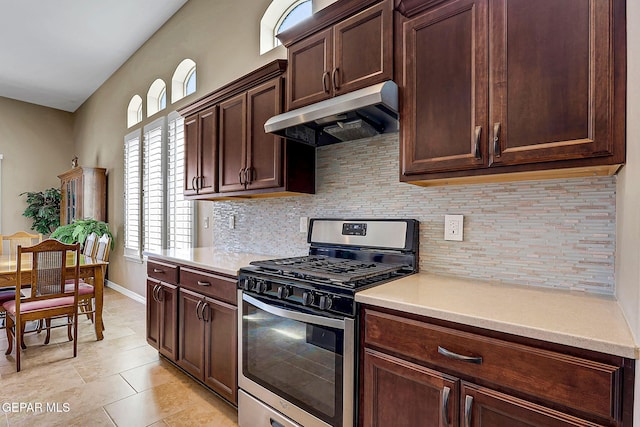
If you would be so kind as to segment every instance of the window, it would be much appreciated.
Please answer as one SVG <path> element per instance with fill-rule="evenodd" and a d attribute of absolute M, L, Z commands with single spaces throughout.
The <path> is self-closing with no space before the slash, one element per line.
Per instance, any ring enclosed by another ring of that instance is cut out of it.
<path fill-rule="evenodd" d="M 177 66 L 172 78 L 172 93 L 171 102 L 174 103 L 188 95 L 196 92 L 196 65 L 194 61 L 190 59 L 185 59 Z"/>
<path fill-rule="evenodd" d="M 162 79 L 156 79 L 151 85 L 148 91 L 147 96 L 147 117 L 150 117 L 162 110 L 166 107 L 166 85 Z M 162 99 L 164 95 L 164 103 Z"/>
<path fill-rule="evenodd" d="M 336 0 L 273 0 L 266 10 L 260 22 L 260 54 L 264 54 L 281 44 L 275 35 L 284 30 L 311 16 L 313 12 L 335 1 Z"/>
<path fill-rule="evenodd" d="M 280 43 L 275 36 L 281 32 L 286 30 L 292 27 L 296 24 L 309 17 L 312 15 L 312 5 L 311 0 L 302 0 L 295 3 L 285 12 L 276 26 L 274 33 L 274 42 L 276 46 Z"/>
<path fill-rule="evenodd" d="M 124 146 L 124 190 L 125 224 L 124 228 L 125 234 L 124 244 L 125 250 L 125 256 L 141 257 L 141 244 L 140 240 L 141 236 L 141 205 L 142 187 L 141 176 L 142 166 L 141 135 L 139 130 L 126 136 Z"/>
<path fill-rule="evenodd" d="M 193 202 L 183 199 L 184 177 L 184 144 L 183 119 L 175 112 L 166 117 L 162 117 L 148 124 L 140 131 L 133 132 L 125 138 L 125 255 L 140 261 L 143 251 L 158 252 L 164 249 L 180 249 L 192 247 L 193 236 L 194 212 Z"/>
<path fill-rule="evenodd" d="M 138 95 L 134 95 L 131 99 L 128 106 L 127 111 L 127 127 L 131 127 L 136 124 L 142 122 L 142 98 Z"/>

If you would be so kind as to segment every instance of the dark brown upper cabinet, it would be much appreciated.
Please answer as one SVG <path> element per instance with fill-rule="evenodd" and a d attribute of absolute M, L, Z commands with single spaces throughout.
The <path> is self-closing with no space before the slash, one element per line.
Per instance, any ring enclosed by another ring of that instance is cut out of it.
<path fill-rule="evenodd" d="M 188 117 L 184 122 L 185 146 L 185 181 L 184 196 L 200 196 L 215 193 L 218 187 L 217 166 L 217 107 L 214 106 Z"/>
<path fill-rule="evenodd" d="M 273 196 L 300 194 L 313 194 L 315 190 L 315 148 L 285 141 L 282 137 L 264 132 L 264 124 L 269 118 L 282 112 L 284 100 L 284 85 L 283 77 L 288 61 L 276 60 L 179 110 L 185 118 L 185 167 L 186 173 L 185 198 L 215 200 L 220 199 Z"/>
<path fill-rule="evenodd" d="M 381 82 L 393 79 L 393 5 L 391 0 L 377 1 L 357 1 L 349 0 L 335 3 L 316 13 L 308 20 L 278 35 L 278 37 L 288 49 L 289 70 L 287 77 L 287 111 Z"/>
<path fill-rule="evenodd" d="M 397 2 L 398 10 L 406 15 L 397 15 L 396 36 L 402 46 L 397 67 L 402 67 L 400 87 L 401 101 L 401 180 L 422 185 L 481 182 L 503 180 L 614 174 L 625 160 L 626 33 L 624 0 L 539 0 L 462 0 L 421 2 L 407 0 Z"/>

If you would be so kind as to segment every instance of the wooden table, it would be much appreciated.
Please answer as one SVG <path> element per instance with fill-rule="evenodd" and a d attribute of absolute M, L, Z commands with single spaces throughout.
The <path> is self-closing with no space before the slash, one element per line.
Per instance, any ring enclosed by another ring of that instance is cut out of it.
<path fill-rule="evenodd" d="M 104 282 L 104 270 L 108 262 L 101 261 L 80 255 L 80 278 L 93 278 L 93 282 L 95 297 L 95 316 L 94 323 L 96 337 L 98 341 L 103 339 L 102 320 Z M 0 255 L 0 288 L 12 286 L 16 286 L 16 276 L 17 272 L 16 259 L 15 255 L 6 255 Z M 22 283 L 28 283 L 30 279 L 32 261 L 30 256 L 23 256 L 22 263 Z M 75 260 L 72 254 L 67 258 L 67 265 L 68 273 L 72 274 L 75 267 Z"/>

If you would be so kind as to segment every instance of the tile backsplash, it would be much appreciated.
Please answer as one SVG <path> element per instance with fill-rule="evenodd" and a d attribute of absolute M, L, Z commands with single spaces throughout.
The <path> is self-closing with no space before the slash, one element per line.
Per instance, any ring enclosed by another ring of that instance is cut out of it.
<path fill-rule="evenodd" d="M 414 218 L 420 221 L 420 271 L 517 284 L 587 290 L 591 292 L 614 294 L 615 218 L 616 177 L 599 177 L 425 188 L 399 182 L 398 149 L 398 134 L 392 134 L 317 148 L 317 194 L 282 198 L 213 202 L 213 246 L 230 251 L 289 256 L 307 254 L 306 234 L 299 232 L 300 217 L 365 218 Z M 443 240 L 445 214 L 464 214 L 464 242 Z M 230 215 L 236 215 L 236 229 L 228 229 Z"/>

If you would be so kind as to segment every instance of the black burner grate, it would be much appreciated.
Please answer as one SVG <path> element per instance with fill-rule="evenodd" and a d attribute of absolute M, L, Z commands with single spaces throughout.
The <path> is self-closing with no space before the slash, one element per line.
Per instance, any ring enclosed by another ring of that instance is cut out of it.
<path fill-rule="evenodd" d="M 257 261 L 251 262 L 251 264 L 284 275 L 299 277 L 312 280 L 329 281 L 343 283 L 353 283 L 378 276 L 384 276 L 402 269 L 407 266 L 365 261 L 346 259 L 315 255 L 262 261 Z"/>

